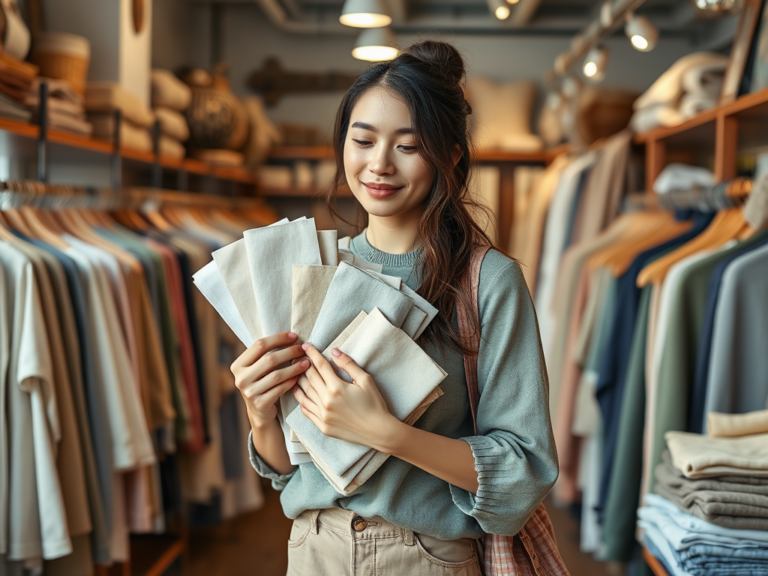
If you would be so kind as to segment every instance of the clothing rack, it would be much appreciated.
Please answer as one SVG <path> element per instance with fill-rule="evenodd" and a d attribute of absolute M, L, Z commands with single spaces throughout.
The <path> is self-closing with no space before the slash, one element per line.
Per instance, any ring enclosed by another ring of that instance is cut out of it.
<path fill-rule="evenodd" d="M 682 190 L 674 190 L 666 194 L 638 193 L 627 195 L 623 202 L 623 211 L 651 211 L 655 210 L 670 211 L 682 209 L 695 209 L 705 212 L 709 212 L 742 206 L 752 190 L 753 181 L 748 178 L 738 178 L 719 183 L 711 187 L 700 187 Z"/>

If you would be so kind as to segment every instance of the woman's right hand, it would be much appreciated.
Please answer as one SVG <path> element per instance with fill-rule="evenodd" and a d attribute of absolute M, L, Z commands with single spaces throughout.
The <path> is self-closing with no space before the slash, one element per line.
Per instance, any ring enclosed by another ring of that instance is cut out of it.
<path fill-rule="evenodd" d="M 247 407 L 251 419 L 260 424 L 266 424 L 276 419 L 277 413 L 276 402 L 280 396 L 291 389 L 297 382 L 301 374 L 309 368 L 310 363 L 300 345 L 289 345 L 296 341 L 297 335 L 293 333 L 280 333 L 260 339 L 253 344 L 234 361 L 230 368 L 235 377 L 235 384 L 242 395 Z M 281 368 L 279 366 L 303 357 L 303 360 Z"/>

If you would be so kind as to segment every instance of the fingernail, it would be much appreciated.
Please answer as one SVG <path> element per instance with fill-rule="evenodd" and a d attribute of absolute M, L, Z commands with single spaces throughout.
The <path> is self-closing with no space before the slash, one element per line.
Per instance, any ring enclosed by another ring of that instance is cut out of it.
<path fill-rule="evenodd" d="M 288 334 L 288 338 L 290 339 L 294 339 L 297 338 L 297 334 L 293 332 L 289 332 Z"/>
<path fill-rule="evenodd" d="M 342 354 L 342 353 L 338 348 L 334 348 L 332 351 L 332 355 L 336 357 L 340 357 Z"/>
<path fill-rule="evenodd" d="M 309 343 L 304 342 L 301 346 L 302 349 L 306 351 L 309 347 Z"/>
<path fill-rule="evenodd" d="M 301 367 L 304 368 L 308 368 L 310 364 L 310 361 L 308 360 L 303 360 L 301 363 Z"/>

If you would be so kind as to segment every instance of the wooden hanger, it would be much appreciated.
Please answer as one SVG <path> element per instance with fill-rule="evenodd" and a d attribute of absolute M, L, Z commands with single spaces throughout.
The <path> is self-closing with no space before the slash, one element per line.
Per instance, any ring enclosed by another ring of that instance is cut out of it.
<path fill-rule="evenodd" d="M 698 252 L 706 250 L 712 250 L 736 238 L 743 233 L 747 225 L 743 218 L 743 214 L 740 208 L 733 208 L 719 212 L 704 232 L 681 247 L 645 267 L 638 276 L 637 285 L 642 288 L 651 283 L 658 285 L 662 283 L 671 267 L 681 260 Z"/>

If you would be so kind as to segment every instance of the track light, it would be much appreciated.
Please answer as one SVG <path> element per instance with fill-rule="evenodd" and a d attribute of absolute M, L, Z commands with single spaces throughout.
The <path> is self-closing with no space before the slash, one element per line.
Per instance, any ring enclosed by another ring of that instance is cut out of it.
<path fill-rule="evenodd" d="M 589 79 L 594 82 L 600 82 L 604 77 L 608 59 L 608 49 L 602 46 L 597 46 L 590 50 L 585 59 L 583 67 L 583 74 Z"/>
<path fill-rule="evenodd" d="M 641 16 L 629 16 L 624 31 L 635 49 L 645 52 L 652 50 L 655 46 L 658 40 L 659 33 L 657 29 L 647 17 Z"/>
<path fill-rule="evenodd" d="M 361 28 L 374 28 L 388 26 L 392 20 L 387 6 L 385 0 L 346 0 L 343 7 L 341 15 L 339 19 L 341 23 L 347 26 Z"/>
<path fill-rule="evenodd" d="M 375 62 L 387 61 L 395 58 L 399 53 L 397 46 L 396 39 L 390 28 L 386 27 L 380 28 L 372 28 L 362 31 L 359 36 L 352 51 L 353 57 L 360 60 Z"/>
<path fill-rule="evenodd" d="M 489 9 L 494 15 L 498 20 L 506 20 L 509 16 L 511 12 L 509 6 L 505 0 L 487 0 L 487 2 Z"/>

